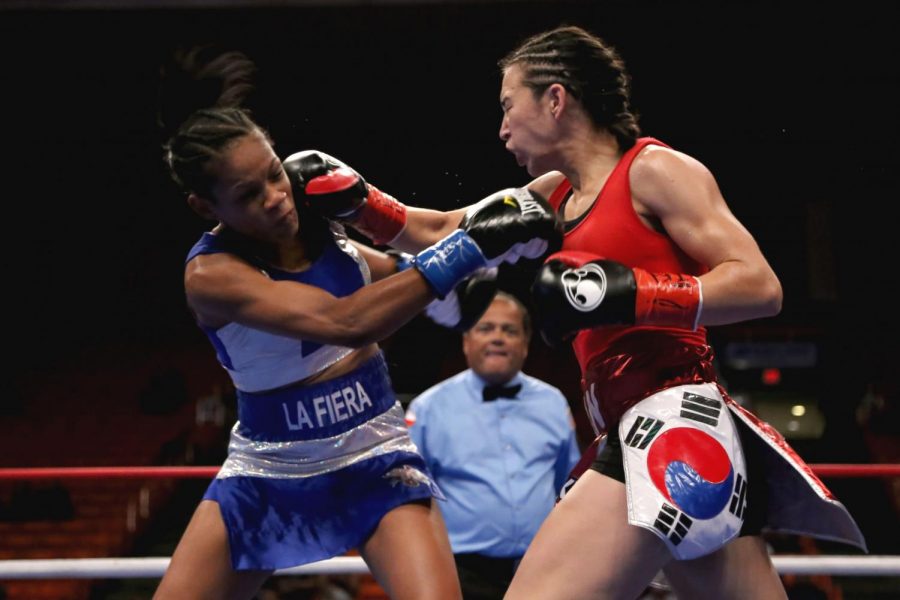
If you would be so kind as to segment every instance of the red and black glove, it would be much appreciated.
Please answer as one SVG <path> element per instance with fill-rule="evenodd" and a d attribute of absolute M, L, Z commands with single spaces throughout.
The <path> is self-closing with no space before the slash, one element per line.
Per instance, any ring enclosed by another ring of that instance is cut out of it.
<path fill-rule="evenodd" d="M 377 244 L 388 244 L 402 232 L 406 224 L 406 206 L 366 182 L 360 174 L 336 158 L 315 150 L 308 150 L 292 154 L 282 162 L 291 184 L 295 202 L 302 202 L 313 210 L 324 216 L 347 224 L 368 237 Z"/>
<path fill-rule="evenodd" d="M 544 339 L 548 344 L 555 345 L 577 331 L 605 325 L 646 325 L 694 330 L 698 327 L 702 303 L 701 285 L 696 276 L 666 273 L 650 273 L 643 269 L 629 267 L 617 262 L 600 258 L 585 252 L 563 251 L 550 256 L 540 270 L 532 286 L 532 292 L 538 325 Z"/>

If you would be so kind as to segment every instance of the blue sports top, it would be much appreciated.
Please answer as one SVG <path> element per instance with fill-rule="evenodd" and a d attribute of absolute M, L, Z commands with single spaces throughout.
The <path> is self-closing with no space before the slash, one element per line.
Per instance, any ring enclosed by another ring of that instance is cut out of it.
<path fill-rule="evenodd" d="M 218 328 L 200 327 L 207 335 L 215 349 L 219 361 L 228 372 L 236 388 L 241 391 L 252 392 L 274 389 L 303 380 L 321 371 L 352 352 L 352 348 L 318 343 L 266 332 L 237 323 L 232 322 Z M 201 254 L 229 253 L 239 257 L 258 269 L 266 276 L 275 281 L 293 281 L 321 288 L 337 297 L 347 296 L 372 281 L 367 264 L 350 242 L 341 226 L 335 224 L 332 228 L 333 236 L 320 255 L 309 268 L 301 272 L 289 272 L 276 268 L 250 253 L 237 242 L 211 232 L 205 232 L 188 254 L 186 262 Z"/>

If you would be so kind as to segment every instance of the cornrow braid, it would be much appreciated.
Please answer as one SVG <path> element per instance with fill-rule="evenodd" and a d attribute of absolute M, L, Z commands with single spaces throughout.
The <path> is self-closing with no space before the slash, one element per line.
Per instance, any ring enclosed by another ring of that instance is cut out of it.
<path fill-rule="evenodd" d="M 269 137 L 252 119 L 249 111 L 241 106 L 253 90 L 253 79 L 257 68 L 247 56 L 238 51 L 223 51 L 213 46 L 196 46 L 177 50 L 161 67 L 160 102 L 157 118 L 167 140 L 163 145 L 164 159 L 175 182 L 185 191 L 209 196 L 211 180 L 205 169 L 206 164 L 220 155 L 234 140 L 257 131 Z"/>
<path fill-rule="evenodd" d="M 212 189 L 216 176 L 209 170 L 209 164 L 223 156 L 236 142 L 248 135 L 259 133 L 274 147 L 274 142 L 266 130 L 253 120 L 249 110 L 241 106 L 253 89 L 252 77 L 257 68 L 244 54 L 234 51 L 219 53 L 209 47 L 199 47 L 176 53 L 172 61 L 160 70 L 163 77 L 160 96 L 159 124 L 169 137 L 163 145 L 164 160 L 173 179 L 184 193 L 194 193 L 216 202 Z M 301 203 L 297 207 L 304 244 L 311 257 L 317 257 L 332 237 L 330 222 Z M 176 123 L 178 128 L 169 135 L 169 128 Z"/>
<path fill-rule="evenodd" d="M 212 177 L 205 168 L 209 162 L 219 157 L 236 140 L 259 130 L 268 139 L 268 134 L 253 121 L 246 110 L 234 107 L 200 109 L 192 114 L 181 126 L 165 146 L 165 159 L 173 178 L 183 191 L 196 193 L 211 198 Z"/>
<path fill-rule="evenodd" d="M 499 66 L 504 71 L 513 65 L 520 65 L 524 71 L 523 82 L 538 96 L 554 83 L 562 84 L 582 105 L 596 126 L 608 129 L 616 138 L 621 148 L 625 150 L 633 146 L 640 133 L 636 115 L 630 109 L 630 79 L 623 61 L 614 48 L 599 38 L 578 27 L 566 26 L 532 36 L 498 62 Z"/>

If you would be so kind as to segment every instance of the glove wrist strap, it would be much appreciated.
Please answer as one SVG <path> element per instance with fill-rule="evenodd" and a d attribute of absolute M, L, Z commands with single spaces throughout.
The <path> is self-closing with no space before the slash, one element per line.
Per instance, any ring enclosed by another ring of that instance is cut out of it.
<path fill-rule="evenodd" d="M 407 217 L 407 207 L 396 199 L 373 186 L 368 185 L 369 192 L 364 205 L 354 214 L 350 216 L 352 227 L 369 238 L 375 243 L 381 245 L 388 245 L 397 238 L 406 227 Z"/>
<path fill-rule="evenodd" d="M 690 275 L 666 273 L 651 273 L 635 267 L 634 272 L 637 288 L 635 307 L 635 324 L 696 330 L 699 325 L 699 320 L 702 307 L 702 291 L 699 279 Z"/>
<path fill-rule="evenodd" d="M 432 287 L 439 298 L 443 298 L 452 291 L 456 284 L 468 275 L 478 269 L 486 266 L 487 260 L 478 246 L 463 230 L 457 229 L 452 234 L 416 255 L 415 260 L 415 266 Z"/>

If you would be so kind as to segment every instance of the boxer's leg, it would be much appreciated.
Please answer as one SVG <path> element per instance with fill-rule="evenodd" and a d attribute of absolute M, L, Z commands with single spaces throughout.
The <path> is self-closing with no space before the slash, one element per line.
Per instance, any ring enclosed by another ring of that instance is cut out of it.
<path fill-rule="evenodd" d="M 382 518 L 375 531 L 361 547 L 360 552 L 376 578 L 394 600 L 452 600 L 461 598 L 460 586 L 444 522 L 434 500 L 405 504 L 393 509 Z"/>
<path fill-rule="evenodd" d="M 250 599 L 269 575 L 270 571 L 235 571 L 231 566 L 227 534 L 218 503 L 206 499 L 198 506 L 175 551 L 169 566 L 154 596 L 154 600 L 163 600 L 167 599 L 188 600 L 195 598 Z"/>
<path fill-rule="evenodd" d="M 597 599 L 636 598 L 661 567 L 671 560 L 671 555 L 661 539 L 646 529 L 628 524 L 625 484 L 589 469 L 557 505 L 543 524 L 522 560 L 506 596 L 506 600 L 551 598 L 561 600 L 586 598 Z"/>
<path fill-rule="evenodd" d="M 763 540 L 757 536 L 746 536 L 737 538 L 712 554 L 692 560 L 670 562 L 664 569 L 666 577 L 679 598 L 707 598 L 776 600 L 787 597 L 780 578 L 772 563 Z"/>

